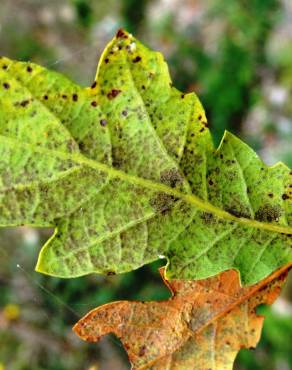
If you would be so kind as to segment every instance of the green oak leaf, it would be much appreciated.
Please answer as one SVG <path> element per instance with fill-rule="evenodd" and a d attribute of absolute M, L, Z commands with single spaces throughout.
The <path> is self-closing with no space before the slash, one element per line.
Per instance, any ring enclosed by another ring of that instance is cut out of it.
<path fill-rule="evenodd" d="M 0 58 L 0 223 L 1 227 L 24 225 L 54 227 L 55 233 L 41 250 L 36 269 L 46 274 L 69 278 L 94 272 L 108 274 L 130 271 L 163 256 L 167 258 L 167 277 L 171 278 L 202 279 L 232 267 L 239 270 L 243 284 L 252 284 L 268 275 L 278 267 L 292 260 L 291 246 L 292 222 L 292 174 L 284 164 L 279 163 L 271 167 L 266 166 L 250 148 L 230 133 L 226 132 L 218 149 L 214 148 L 202 106 L 194 93 L 183 94 L 172 86 L 167 66 L 161 54 L 149 50 L 131 35 L 121 30 L 106 48 L 101 58 L 95 80 L 90 88 L 82 88 L 59 74 L 34 64 L 12 61 L 4 57 Z"/>

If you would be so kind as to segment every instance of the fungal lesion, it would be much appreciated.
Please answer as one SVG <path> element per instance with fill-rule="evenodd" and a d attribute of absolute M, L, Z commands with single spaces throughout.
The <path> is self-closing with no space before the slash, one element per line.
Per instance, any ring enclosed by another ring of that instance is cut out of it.
<path fill-rule="evenodd" d="M 183 183 L 183 177 L 178 170 L 179 169 L 173 168 L 172 169 L 168 169 L 163 171 L 160 176 L 160 182 L 172 188 L 176 188 L 177 187 Z"/>
<path fill-rule="evenodd" d="M 178 198 L 177 198 L 172 195 L 161 192 L 159 192 L 150 200 L 150 204 L 152 208 L 154 208 L 155 211 L 164 215 L 167 213 L 169 213 L 174 206 L 174 205 L 178 200 Z"/>
<path fill-rule="evenodd" d="M 200 217 L 203 223 L 207 225 L 213 224 L 217 222 L 216 221 L 215 217 L 212 213 L 208 212 L 201 212 L 200 215 Z"/>
<path fill-rule="evenodd" d="M 245 218 L 250 219 L 251 217 L 251 216 L 247 209 L 242 208 L 240 209 L 234 207 L 230 207 L 226 206 L 228 207 L 224 207 L 224 210 L 234 216 L 238 218 Z"/>
<path fill-rule="evenodd" d="M 108 91 L 107 97 L 110 101 L 111 100 L 118 96 L 121 92 L 121 90 L 119 89 L 112 89 L 109 93 Z"/>
<path fill-rule="evenodd" d="M 266 222 L 278 222 L 282 214 L 282 211 L 280 206 L 279 205 L 275 205 L 275 206 L 268 204 L 266 204 L 259 208 L 255 214 L 255 219 L 259 221 Z"/>

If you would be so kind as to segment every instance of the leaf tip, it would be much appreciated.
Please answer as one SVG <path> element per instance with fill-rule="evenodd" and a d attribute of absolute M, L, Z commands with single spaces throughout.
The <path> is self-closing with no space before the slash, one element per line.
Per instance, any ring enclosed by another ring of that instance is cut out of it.
<path fill-rule="evenodd" d="M 127 38 L 129 37 L 129 33 L 122 28 L 120 28 L 116 33 L 116 38 Z"/>

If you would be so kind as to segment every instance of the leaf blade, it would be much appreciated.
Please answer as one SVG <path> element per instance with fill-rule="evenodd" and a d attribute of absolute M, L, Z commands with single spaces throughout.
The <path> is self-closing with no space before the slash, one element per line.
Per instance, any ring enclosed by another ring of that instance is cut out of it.
<path fill-rule="evenodd" d="M 277 297 L 286 278 L 290 264 L 277 271 L 261 282 L 250 287 L 240 287 L 238 274 L 232 269 L 214 277 L 199 281 L 174 280 L 165 282 L 174 294 L 168 301 L 156 302 L 140 302 L 120 301 L 104 305 L 91 311 L 76 324 L 73 329 L 82 339 L 95 342 L 108 333 L 113 333 L 120 338 L 127 352 L 134 369 L 140 370 L 145 369 L 157 370 L 166 368 L 166 363 L 171 370 L 186 369 L 193 369 L 195 364 L 197 369 L 216 368 L 231 369 L 236 355 L 243 346 L 248 348 L 256 345 L 260 337 L 263 318 L 256 315 L 255 308 L 262 303 L 271 304 Z M 241 330 L 248 324 L 245 331 Z M 216 344 L 212 343 L 216 339 Z"/>
<path fill-rule="evenodd" d="M 80 276 L 92 272 L 104 273 L 129 271 L 164 255 L 168 260 L 168 277 L 197 278 L 213 275 L 228 268 L 236 268 L 241 272 L 243 284 L 250 284 L 266 276 L 282 264 L 291 261 L 292 207 L 290 190 L 291 174 L 288 168 L 281 164 L 268 168 L 247 146 L 227 132 L 219 148 L 215 151 L 202 106 L 195 94 L 183 94 L 173 88 L 166 65 L 161 54 L 149 50 L 126 32 L 120 32 L 107 47 L 100 61 L 96 79 L 91 88 L 81 88 L 60 75 L 35 65 L 3 60 L 9 67 L 0 71 L 1 84 L 11 77 L 10 98 L 3 89 L 0 131 L 14 141 L 19 151 L 29 144 L 35 156 L 40 156 L 45 164 L 53 154 L 57 161 L 72 161 L 80 170 L 81 175 L 66 179 L 66 184 L 55 182 L 52 190 L 62 207 L 39 196 L 48 216 L 39 210 L 38 220 L 33 220 L 34 211 L 27 200 L 27 216 L 13 221 L 4 213 L 1 224 L 47 224 L 55 226 L 57 231 L 44 248 L 37 265 L 38 271 L 64 277 Z M 40 127 L 34 127 L 33 135 L 29 135 L 34 104 L 41 110 Z M 44 117 L 51 117 L 50 126 L 54 133 L 51 140 L 42 139 L 47 127 Z M 13 215 L 13 202 L 4 191 L 3 202 Z M 250 265 L 258 258 L 259 262 L 255 267 L 255 273 L 251 274 Z M 69 251 L 65 274 L 62 257 Z M 38 188 L 32 186 L 28 198 L 32 199 Z M 13 102 L 17 104 L 13 115 L 10 108 Z M 6 178 L 6 172 L 1 168 L 1 180 Z M 25 178 L 28 184 L 31 176 L 28 172 Z M 16 181 L 12 179 L 9 185 L 14 186 Z M 19 120 L 15 119 L 21 107 Z M 40 178 L 46 175 L 44 167 Z M 11 171 L 17 171 L 14 163 Z M 91 213 L 85 212 L 85 208 L 91 209 Z M 222 253 L 218 260 L 218 248 Z M 68 198 L 62 188 L 70 194 Z M 102 208 L 95 212 L 100 203 Z M 2 147 L 8 146 L 4 141 Z"/>

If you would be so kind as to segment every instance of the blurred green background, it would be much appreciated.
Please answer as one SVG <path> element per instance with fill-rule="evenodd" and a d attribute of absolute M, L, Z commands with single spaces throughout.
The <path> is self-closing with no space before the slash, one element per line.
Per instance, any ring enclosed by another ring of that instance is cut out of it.
<path fill-rule="evenodd" d="M 118 28 L 124 27 L 151 47 L 163 52 L 169 64 L 174 83 L 179 88 L 185 91 L 196 91 L 205 106 L 215 142 L 218 143 L 225 129 L 234 132 L 253 147 L 269 165 L 281 160 L 292 166 L 292 0 L 286 0 L 101 0 L 0 0 L 0 54 L 20 60 L 32 60 L 49 68 L 58 70 L 85 86 L 92 83 L 98 59 L 105 45 L 113 36 Z M 159 300 L 170 296 L 161 282 L 157 270 L 163 261 L 142 268 L 132 273 L 112 277 L 90 276 L 69 280 L 63 280 L 43 276 L 34 272 L 34 266 L 40 246 L 51 235 L 51 231 L 18 228 L 1 230 L 0 237 L 0 370 L 130 370 L 126 355 L 119 341 L 113 337 L 104 338 L 99 344 L 88 344 L 81 341 L 72 333 L 71 326 L 85 313 L 98 305 L 119 299 Z M 237 358 L 235 368 L 239 370 L 292 370 L 292 298 L 291 277 L 281 297 L 272 308 L 263 308 L 266 319 L 261 342 L 255 351 L 242 350 Z"/>

